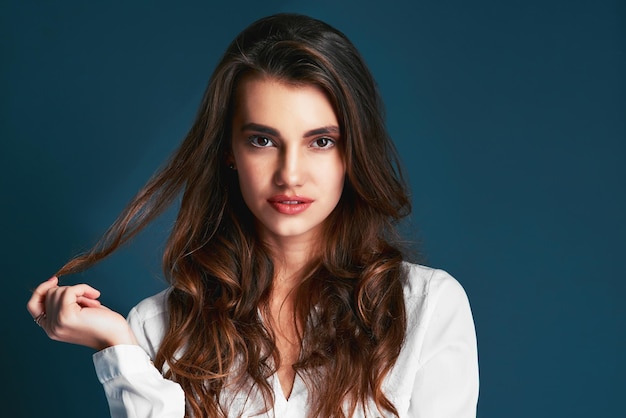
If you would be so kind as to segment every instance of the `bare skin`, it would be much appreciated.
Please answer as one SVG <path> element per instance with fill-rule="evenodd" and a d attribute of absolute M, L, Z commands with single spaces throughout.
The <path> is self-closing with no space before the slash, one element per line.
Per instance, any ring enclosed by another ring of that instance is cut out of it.
<path fill-rule="evenodd" d="M 124 344 L 138 344 L 134 334 L 123 316 L 101 304 L 99 300 L 100 292 L 88 285 L 82 284 L 71 286 L 58 286 L 58 277 L 52 277 L 35 289 L 27 305 L 27 309 L 35 319 L 45 312 L 45 315 L 37 322 L 51 339 L 90 347 L 96 350 L 100 350 L 113 345 Z"/>
<path fill-rule="evenodd" d="M 300 273 L 308 259 L 308 252 L 303 251 L 309 246 L 287 245 L 281 251 L 284 257 L 278 266 L 282 266 L 274 281 L 270 302 L 270 325 L 275 335 L 277 349 L 280 356 L 280 365 L 277 371 L 278 378 L 285 398 L 289 399 L 293 388 L 295 373 L 293 366 L 297 361 L 300 355 L 301 348 L 298 335 L 298 329 L 302 330 L 302 324 L 294 323 L 294 290 L 299 283 Z M 291 260 L 290 264 L 284 261 Z"/>
<path fill-rule="evenodd" d="M 294 307 L 292 298 L 290 294 L 284 294 L 286 290 L 282 290 L 274 289 L 272 300 L 270 303 L 270 322 L 276 338 L 276 344 L 280 357 L 280 365 L 277 371 L 278 378 L 285 398 L 288 399 L 292 391 L 295 377 L 295 371 L 292 364 L 296 363 L 300 354 L 300 346 L 296 326 L 293 320 L 293 313 Z"/>

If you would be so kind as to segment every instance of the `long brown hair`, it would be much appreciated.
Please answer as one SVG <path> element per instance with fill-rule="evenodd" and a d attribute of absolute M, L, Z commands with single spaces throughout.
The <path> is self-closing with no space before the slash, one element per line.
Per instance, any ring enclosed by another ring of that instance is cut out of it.
<path fill-rule="evenodd" d="M 360 409 L 367 410 L 371 399 L 378 410 L 398 415 L 394 405 L 383 392 L 382 383 L 398 357 L 406 333 L 402 257 L 395 232 L 397 221 L 410 212 L 410 205 L 395 149 L 384 127 L 383 107 L 373 79 L 358 51 L 342 33 L 319 20 L 296 14 L 279 14 L 255 21 L 231 43 L 211 77 L 195 121 L 184 141 L 162 169 L 139 192 L 92 250 L 69 261 L 57 274 L 67 274 L 90 267 L 126 242 L 167 208 L 176 198 L 181 197 L 180 208 L 163 256 L 163 271 L 172 288 L 168 297 L 169 325 L 154 362 L 167 377 L 179 383 L 186 393 L 188 415 L 196 417 L 228 416 L 227 407 L 219 402 L 226 388 L 262 395 L 267 409 L 273 404 L 273 393 L 268 380 L 280 363 L 272 330 L 260 319 L 259 310 L 267 309 L 274 271 L 271 254 L 255 233 L 254 218 L 242 200 L 235 173 L 227 167 L 235 92 L 240 77 L 253 72 L 291 83 L 316 85 L 326 92 L 337 114 L 342 135 L 341 147 L 346 167 L 346 180 L 340 202 L 326 221 L 321 256 L 310 262 L 296 291 L 295 323 L 304 325 L 299 331 L 301 354 L 294 368 L 308 386 L 311 417 L 346 417 Z"/>

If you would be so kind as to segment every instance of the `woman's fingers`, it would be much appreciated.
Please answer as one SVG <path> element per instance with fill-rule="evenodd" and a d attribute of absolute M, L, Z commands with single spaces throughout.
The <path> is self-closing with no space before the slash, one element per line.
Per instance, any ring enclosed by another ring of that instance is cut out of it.
<path fill-rule="evenodd" d="M 54 276 L 42 283 L 34 290 L 32 295 L 27 304 L 27 309 L 33 318 L 37 319 L 41 315 L 45 313 L 45 302 L 46 296 L 49 290 L 58 287 L 58 278 Z"/>
<path fill-rule="evenodd" d="M 56 325 L 61 324 L 72 324 L 77 320 L 76 316 L 83 307 L 96 307 L 101 305 L 97 299 L 100 295 L 99 291 L 86 284 L 80 284 L 72 286 L 52 287 L 48 289 L 45 298 L 45 310 L 47 318 L 51 318 L 50 322 Z"/>
<path fill-rule="evenodd" d="M 84 297 L 92 299 L 96 299 L 101 296 L 100 295 L 100 291 L 86 284 L 78 284 L 80 285 L 71 286 L 71 288 L 73 288 L 75 292 L 74 292 L 77 297 Z"/>
<path fill-rule="evenodd" d="M 87 307 L 98 307 L 102 306 L 100 301 L 97 299 L 91 299 L 84 296 L 78 296 L 76 301 L 78 305 L 84 308 Z"/>
<path fill-rule="evenodd" d="M 100 292 L 87 284 L 80 284 L 72 286 L 58 286 L 58 279 L 54 277 L 36 287 L 26 307 L 37 323 L 51 339 L 91 347 L 98 350 L 115 344 L 136 344 L 136 339 L 124 317 L 101 304 L 99 300 Z"/>

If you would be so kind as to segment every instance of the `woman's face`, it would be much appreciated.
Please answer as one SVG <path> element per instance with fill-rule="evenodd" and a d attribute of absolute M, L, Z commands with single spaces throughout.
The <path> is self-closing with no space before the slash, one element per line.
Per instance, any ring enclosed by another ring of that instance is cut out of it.
<path fill-rule="evenodd" d="M 337 205 L 342 193 L 346 168 L 338 144 L 342 140 L 337 118 L 331 104 L 323 91 L 316 86 L 308 85 L 293 86 L 269 77 L 257 76 L 247 76 L 242 79 L 238 85 L 232 129 L 232 161 L 238 174 L 240 188 L 244 201 L 256 218 L 259 232 L 263 238 L 277 243 L 287 238 L 308 240 L 312 242 L 320 237 L 318 233 L 324 221 Z"/>

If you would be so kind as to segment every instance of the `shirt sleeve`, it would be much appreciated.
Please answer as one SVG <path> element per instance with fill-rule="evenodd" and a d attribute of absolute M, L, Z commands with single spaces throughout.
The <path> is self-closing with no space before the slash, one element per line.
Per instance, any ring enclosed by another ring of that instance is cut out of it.
<path fill-rule="evenodd" d="M 428 315 L 423 344 L 419 354 L 419 364 L 412 392 L 408 416 L 418 418 L 475 418 L 478 399 L 479 382 L 477 345 L 474 324 L 468 299 L 464 290 L 458 282 L 444 272 L 439 271 L 440 279 L 431 281 L 427 303 L 432 305 L 426 309 Z"/>
<path fill-rule="evenodd" d="M 117 345 L 105 349 L 94 354 L 93 359 L 99 381 L 102 383 L 108 402 L 112 418 L 183 418 L 185 413 L 185 402 L 184 393 L 178 384 L 163 377 L 153 365 L 147 354 L 140 346 L 132 345 Z"/>

